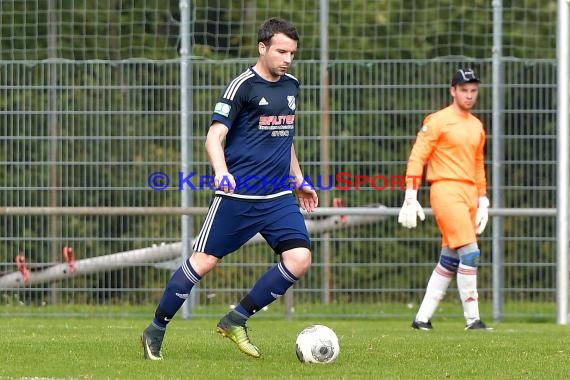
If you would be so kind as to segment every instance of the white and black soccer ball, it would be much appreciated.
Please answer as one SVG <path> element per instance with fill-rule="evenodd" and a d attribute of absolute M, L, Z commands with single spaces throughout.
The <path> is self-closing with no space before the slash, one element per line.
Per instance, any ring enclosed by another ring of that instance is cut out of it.
<path fill-rule="evenodd" d="M 296 355 L 301 362 L 308 363 L 333 363 L 338 357 L 340 350 L 338 338 L 335 332 L 329 327 L 322 325 L 312 325 L 302 330 L 298 335 L 296 341 Z"/>

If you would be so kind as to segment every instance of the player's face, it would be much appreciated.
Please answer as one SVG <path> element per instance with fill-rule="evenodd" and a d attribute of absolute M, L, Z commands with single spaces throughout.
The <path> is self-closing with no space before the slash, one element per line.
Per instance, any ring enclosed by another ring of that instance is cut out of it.
<path fill-rule="evenodd" d="M 262 43 L 259 44 L 259 48 L 260 56 L 269 76 L 274 79 L 277 79 L 285 74 L 288 70 L 293 61 L 294 55 L 297 49 L 297 41 L 291 39 L 283 34 L 275 34 L 273 37 L 269 46 Z"/>
<path fill-rule="evenodd" d="M 454 86 L 450 88 L 451 95 L 454 99 L 454 103 L 460 108 L 464 110 L 471 110 L 477 101 L 479 84 L 475 83 L 467 83 Z"/>

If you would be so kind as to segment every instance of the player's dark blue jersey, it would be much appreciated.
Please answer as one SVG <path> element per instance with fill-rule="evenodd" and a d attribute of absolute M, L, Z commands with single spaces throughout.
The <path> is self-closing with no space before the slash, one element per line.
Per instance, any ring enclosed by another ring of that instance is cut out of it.
<path fill-rule="evenodd" d="M 212 120 L 220 122 L 229 128 L 224 149 L 226 162 L 229 172 L 236 178 L 236 187 L 234 196 L 255 199 L 276 196 L 290 191 L 290 176 L 291 148 L 295 131 L 295 120 L 296 100 L 299 90 L 299 81 L 290 74 L 283 75 L 277 82 L 269 82 L 258 75 L 250 66 L 247 70 L 232 80 L 224 91 L 214 109 Z"/>

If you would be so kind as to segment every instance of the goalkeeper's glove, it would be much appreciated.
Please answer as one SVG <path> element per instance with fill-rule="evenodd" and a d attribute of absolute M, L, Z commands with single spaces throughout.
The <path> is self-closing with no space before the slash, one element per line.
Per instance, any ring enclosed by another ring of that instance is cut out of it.
<path fill-rule="evenodd" d="M 398 219 L 398 223 L 405 227 L 409 229 L 417 227 L 417 217 L 419 217 L 421 221 L 425 220 L 425 215 L 423 210 L 421 206 L 417 200 L 417 190 L 412 189 L 408 189 L 405 193 L 405 199 L 402 207 L 399 213 Z"/>
<path fill-rule="evenodd" d="M 486 196 L 482 196 L 478 198 L 478 206 L 476 214 L 475 223 L 476 233 L 477 235 L 481 234 L 484 230 L 488 221 L 488 207 L 491 205 L 489 200 Z"/>

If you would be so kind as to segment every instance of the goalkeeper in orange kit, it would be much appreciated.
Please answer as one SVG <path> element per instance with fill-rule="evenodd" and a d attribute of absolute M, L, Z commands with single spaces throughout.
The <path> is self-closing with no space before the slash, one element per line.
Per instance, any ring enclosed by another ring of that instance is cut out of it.
<path fill-rule="evenodd" d="M 477 288 L 477 267 L 480 254 L 476 234 L 482 234 L 488 220 L 488 209 L 490 203 L 486 195 L 487 184 L 484 166 L 484 148 L 486 136 L 481 121 L 470 113 L 477 100 L 480 81 L 472 69 L 460 69 L 453 75 L 449 91 L 453 101 L 451 105 L 427 116 L 418 134 L 407 163 L 405 199 L 397 221 L 407 228 L 414 228 L 417 224 L 417 217 L 424 221 L 425 217 L 421 206 L 417 200 L 417 178 L 421 177 L 426 162 L 427 168 L 426 178 L 430 186 L 430 203 L 442 236 L 442 246 L 439 260 L 427 285 L 426 292 L 412 325 L 415 330 L 432 330 L 431 318 L 443 297 L 453 277 L 457 275 L 457 284 L 466 322 L 466 330 L 490 330 L 480 319 Z"/>

